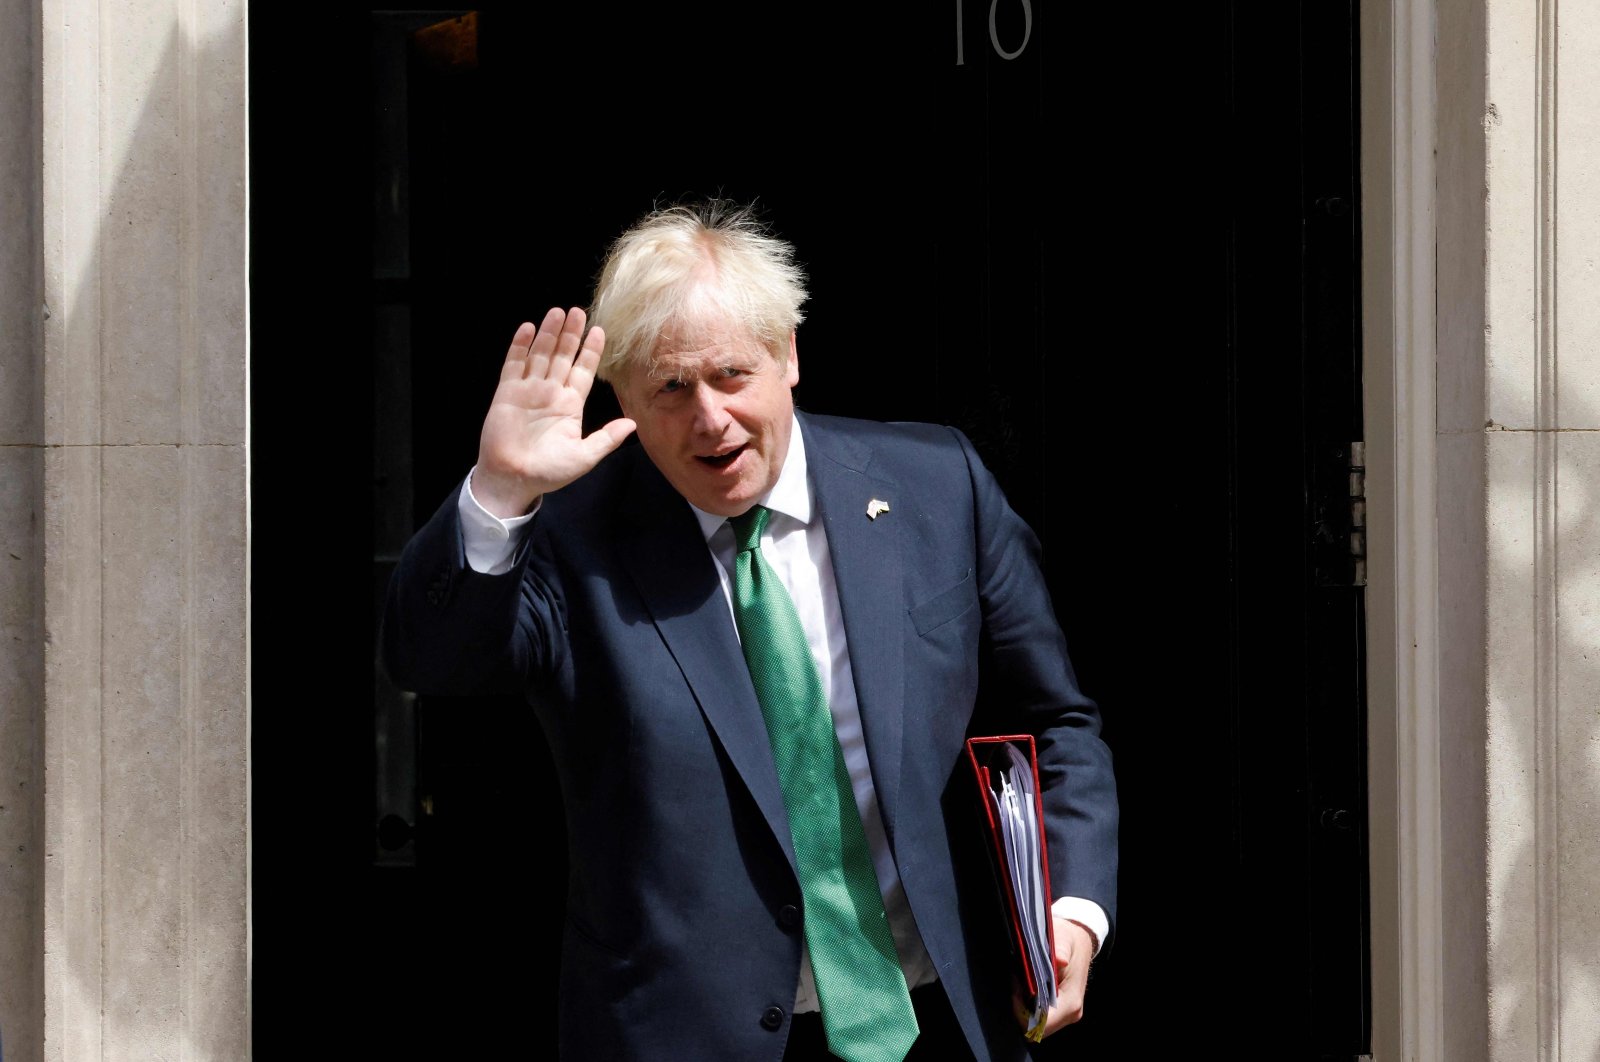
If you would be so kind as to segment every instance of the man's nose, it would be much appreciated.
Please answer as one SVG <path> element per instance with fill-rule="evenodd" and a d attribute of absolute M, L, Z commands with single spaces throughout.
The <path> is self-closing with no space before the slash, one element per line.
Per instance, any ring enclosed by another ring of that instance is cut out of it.
<path fill-rule="evenodd" d="M 697 432 L 708 435 L 720 436 L 728 424 L 729 418 L 726 408 L 726 397 L 715 388 L 702 384 L 694 387 L 694 427 Z"/>

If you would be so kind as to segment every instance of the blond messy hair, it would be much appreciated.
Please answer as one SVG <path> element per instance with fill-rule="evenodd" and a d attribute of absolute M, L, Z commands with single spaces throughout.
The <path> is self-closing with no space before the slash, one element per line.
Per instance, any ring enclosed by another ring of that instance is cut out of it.
<path fill-rule="evenodd" d="M 690 332 L 720 319 L 745 328 L 785 367 L 789 356 L 789 338 L 804 318 L 800 308 L 807 298 L 805 273 L 795 262 L 793 245 L 772 235 L 750 208 L 723 199 L 654 210 L 620 236 L 611 246 L 597 282 L 591 308 L 591 321 L 605 331 L 606 347 L 596 374 L 613 383 L 631 367 L 651 371 L 653 356 L 664 331 Z"/>

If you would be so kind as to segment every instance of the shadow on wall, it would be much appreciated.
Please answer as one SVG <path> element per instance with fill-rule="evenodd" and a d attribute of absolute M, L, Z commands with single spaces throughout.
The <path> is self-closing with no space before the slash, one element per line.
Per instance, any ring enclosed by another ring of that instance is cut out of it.
<path fill-rule="evenodd" d="M 1487 542 L 1499 569 L 1490 571 L 1488 710 L 1489 934 L 1491 1044 L 1535 1046 L 1526 1039 L 1541 1029 L 1540 988 L 1546 969 L 1553 969 L 1557 983 L 1542 985 L 1566 1005 L 1553 1016 L 1561 1053 L 1576 1058 L 1600 1058 L 1600 1026 L 1574 1014 L 1574 1003 L 1600 998 L 1600 964 L 1593 945 L 1600 936 L 1600 914 L 1588 886 L 1600 878 L 1600 843 L 1589 824 L 1600 801 L 1600 720 L 1593 707 L 1600 684 L 1593 603 L 1600 600 L 1600 569 L 1593 563 L 1600 543 L 1600 506 L 1596 506 L 1595 485 L 1600 482 L 1600 435 L 1590 432 L 1489 430 L 1486 436 L 1489 493 L 1513 519 L 1490 517 Z M 1541 528 L 1535 484 L 1543 444 L 1557 449 L 1545 460 L 1557 470 L 1555 527 Z M 1554 568 L 1555 645 L 1546 648 L 1537 643 L 1540 561 Z M 1600 425 L 1600 412 L 1586 405 L 1569 389 L 1560 395 L 1562 424 Z M 1554 808 L 1540 806 L 1545 772 Z M 1540 674 L 1541 662 L 1554 656 L 1553 675 Z M 1552 879 L 1557 887 L 1542 895 L 1540 885 Z M 1556 952 L 1548 961 L 1539 954 L 1545 945 Z M 1549 927 L 1548 939 L 1540 940 L 1540 925 Z M 1546 544 L 1560 544 L 1542 559 Z M 1540 688 L 1553 677 L 1555 689 Z"/>

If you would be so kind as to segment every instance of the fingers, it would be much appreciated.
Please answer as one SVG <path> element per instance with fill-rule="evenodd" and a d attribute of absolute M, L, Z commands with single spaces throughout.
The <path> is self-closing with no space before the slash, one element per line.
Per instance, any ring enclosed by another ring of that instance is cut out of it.
<path fill-rule="evenodd" d="M 579 347 L 587 317 L 581 308 L 575 307 L 567 312 L 565 320 L 555 341 L 555 346 L 548 370 L 548 378 L 553 382 L 559 384 L 566 383 Z"/>
<path fill-rule="evenodd" d="M 627 418 L 619 418 L 608 423 L 586 437 L 584 443 L 595 464 L 613 451 L 636 429 L 636 422 Z"/>
<path fill-rule="evenodd" d="M 533 341 L 536 333 L 535 326 L 530 322 L 523 322 L 518 328 L 509 347 L 501 372 L 501 381 L 521 377 L 525 371 L 529 348 Z"/>
<path fill-rule="evenodd" d="M 1057 1003 L 1051 1008 L 1043 1032 L 1047 1036 L 1067 1025 L 1078 1022 L 1083 1016 L 1087 977 L 1093 950 L 1089 931 L 1076 923 L 1056 917 L 1055 922 L 1055 964 L 1057 972 Z"/>
<path fill-rule="evenodd" d="M 524 375 L 527 378 L 540 379 L 548 375 L 551 357 L 556 347 L 558 336 L 563 327 L 566 315 L 560 308 L 552 307 L 545 316 L 531 345 Z"/>
<path fill-rule="evenodd" d="M 1043 1036 L 1050 1036 L 1070 1024 L 1075 1024 L 1081 1020 L 1084 1014 L 1082 985 L 1073 985 L 1070 979 L 1058 987 L 1057 1003 L 1050 1009 L 1043 1030 Z"/>
<path fill-rule="evenodd" d="M 602 329 L 594 328 L 585 337 L 586 314 L 582 308 L 574 307 L 567 311 L 552 306 L 538 328 L 526 321 L 516 331 L 501 370 L 501 381 L 515 378 L 548 379 L 556 384 L 569 385 L 586 394 L 592 382 L 606 338 Z"/>
<path fill-rule="evenodd" d="M 1046 1038 L 1068 1025 L 1077 1023 L 1083 1018 L 1085 985 L 1083 976 L 1070 971 L 1065 971 L 1058 982 L 1056 1003 L 1049 1009 L 1042 1032 Z"/>
<path fill-rule="evenodd" d="M 573 364 L 567 383 L 583 397 L 586 397 L 591 387 L 605 343 L 605 335 L 603 329 L 598 326 L 590 329 Z"/>

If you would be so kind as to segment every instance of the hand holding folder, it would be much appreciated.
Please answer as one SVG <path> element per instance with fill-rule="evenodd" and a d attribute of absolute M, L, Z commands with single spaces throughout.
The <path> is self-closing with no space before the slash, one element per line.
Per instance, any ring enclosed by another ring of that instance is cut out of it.
<path fill-rule="evenodd" d="M 1041 1041 L 1048 1012 L 1055 1003 L 1057 986 L 1054 964 L 1054 937 L 1044 819 L 1033 736 L 1024 734 L 968 739 L 967 750 L 978 788 L 983 821 L 987 827 L 996 882 L 1009 925 L 1008 939 L 1017 963 L 1016 971 L 1028 1011 L 1025 1029 L 1030 1040 Z"/>

